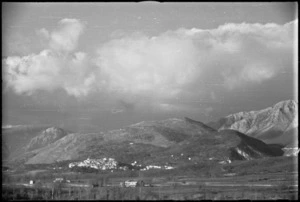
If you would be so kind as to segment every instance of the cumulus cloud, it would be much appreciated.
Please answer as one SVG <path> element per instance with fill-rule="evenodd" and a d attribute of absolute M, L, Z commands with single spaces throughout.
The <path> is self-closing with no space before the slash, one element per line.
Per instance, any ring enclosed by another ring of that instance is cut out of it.
<path fill-rule="evenodd" d="M 80 21 L 73 19 L 64 19 L 59 22 L 59 28 L 51 33 L 44 29 L 39 30 L 39 35 L 41 35 L 49 40 L 49 47 L 37 54 L 31 54 L 27 56 L 21 57 L 16 56 L 7 58 L 2 61 L 4 68 L 4 79 L 9 87 L 12 87 L 16 93 L 23 94 L 21 93 L 31 94 L 37 90 L 42 90 L 51 91 L 62 88 L 71 95 L 77 96 L 86 95 L 91 91 L 95 78 L 90 63 L 90 59 L 85 52 L 75 52 L 79 37 L 83 30 L 83 25 Z"/>
<path fill-rule="evenodd" d="M 10 86 L 14 89 L 16 93 L 24 93 L 31 94 L 37 90 L 43 90 L 52 91 L 56 89 L 63 88 L 70 94 L 75 96 L 86 95 L 90 90 L 95 78 L 89 69 L 87 56 L 81 52 L 77 52 L 73 55 L 67 56 L 63 59 L 61 57 L 51 50 L 44 50 L 38 54 L 34 54 L 23 57 L 8 57 L 4 62 L 4 66 L 7 66 L 5 77 L 8 86 Z"/>
<path fill-rule="evenodd" d="M 83 33 L 84 29 L 84 24 L 78 20 L 76 19 L 62 19 L 58 24 L 58 28 L 52 32 L 50 34 L 49 31 L 44 28 L 38 31 L 39 34 L 48 40 L 49 40 L 49 44 L 50 48 L 56 51 L 61 52 L 59 51 L 66 52 L 70 52 L 75 50 L 77 46 L 80 35 Z"/>
<path fill-rule="evenodd" d="M 205 30 L 196 28 L 171 30 L 156 36 L 149 36 L 139 33 L 128 35 L 123 35 L 99 46 L 96 57 L 92 58 L 85 53 L 76 50 L 80 36 L 84 33 L 84 25 L 79 20 L 71 19 L 63 19 L 58 24 L 58 28 L 51 32 L 45 29 L 39 30 L 38 34 L 48 41 L 48 48 L 37 54 L 33 54 L 23 57 L 9 57 L 4 60 L 7 82 L 17 93 L 31 93 L 37 90 L 48 90 L 63 89 L 68 93 L 78 97 L 87 95 L 94 89 L 107 92 L 119 100 L 132 103 L 155 103 L 162 108 L 169 110 L 175 108 L 167 101 L 184 96 L 188 100 L 199 100 L 205 96 L 215 99 L 219 96 L 211 93 L 212 89 L 206 84 L 215 84 L 224 91 L 233 91 L 237 89 L 259 85 L 277 76 L 281 70 L 293 67 L 293 47 L 296 36 L 294 26 L 298 20 L 282 25 L 271 23 L 266 24 L 232 23 L 222 25 L 214 29 Z"/>
<path fill-rule="evenodd" d="M 293 29 L 294 23 L 288 23 L 284 25 L 279 25 L 272 23 L 263 25 L 261 24 L 249 24 L 244 23 L 240 24 L 227 24 L 211 31 L 221 43 L 216 44 L 216 47 L 219 51 L 214 52 L 219 56 L 216 60 L 225 64 L 220 69 L 225 85 L 229 89 L 233 89 L 247 86 L 253 84 L 259 84 L 274 77 L 281 70 L 285 68 L 291 68 L 293 65 L 292 55 L 294 40 Z M 227 51 L 233 46 L 234 53 L 228 54 L 231 51 Z M 220 51 L 224 54 L 219 54 Z M 227 49 L 224 47 L 228 46 Z"/>
<path fill-rule="evenodd" d="M 181 29 L 166 32 L 154 37 L 138 34 L 115 39 L 103 45 L 98 51 L 98 57 L 97 64 L 105 82 L 107 88 L 111 91 L 126 95 L 136 95 L 149 96 L 155 99 L 169 99 L 177 97 L 181 94 L 188 95 L 195 98 L 195 93 L 201 94 L 201 91 L 207 91 L 207 86 L 200 85 L 203 83 L 215 83 L 222 84 L 224 90 L 230 91 L 243 87 L 254 86 L 262 83 L 276 76 L 281 69 L 293 67 L 292 61 L 294 38 L 294 24 L 296 21 L 280 25 L 272 23 L 264 24 L 253 24 L 245 23 L 237 24 L 231 23 L 220 26 L 215 29 L 208 30 L 196 29 Z"/>
<path fill-rule="evenodd" d="M 171 36 L 167 34 L 156 37 L 149 37 L 141 35 L 128 37 L 120 39 L 113 40 L 102 46 L 98 51 L 99 56 L 97 63 L 100 69 L 100 73 L 110 91 L 115 91 L 124 94 L 151 96 L 155 95 L 155 97 L 173 97 L 179 92 L 182 85 L 190 82 L 193 78 L 193 74 L 198 65 L 198 51 L 190 39 L 184 39 L 178 36 Z"/>

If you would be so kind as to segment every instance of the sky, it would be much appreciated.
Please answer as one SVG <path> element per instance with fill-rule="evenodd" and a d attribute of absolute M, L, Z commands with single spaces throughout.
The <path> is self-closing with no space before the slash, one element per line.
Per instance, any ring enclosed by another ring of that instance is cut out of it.
<path fill-rule="evenodd" d="M 116 129 L 142 121 L 188 117 L 205 123 L 236 112 L 262 109 L 273 105 L 280 101 L 291 99 L 297 100 L 298 66 L 298 19 L 297 4 L 292 2 L 244 3 L 158 3 L 154 2 L 128 3 L 2 3 L 2 125 L 46 124 L 58 126 L 76 132 L 95 132 Z"/>

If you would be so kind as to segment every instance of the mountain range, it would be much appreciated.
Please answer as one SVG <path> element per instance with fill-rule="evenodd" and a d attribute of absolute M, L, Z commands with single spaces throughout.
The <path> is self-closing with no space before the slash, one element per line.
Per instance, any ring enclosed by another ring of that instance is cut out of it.
<path fill-rule="evenodd" d="M 189 164 L 195 164 L 207 161 L 214 161 L 220 163 L 228 163 L 238 160 L 247 160 L 284 155 L 283 147 L 290 147 L 295 145 L 294 138 L 298 135 L 294 133 L 298 127 L 297 123 L 298 119 L 297 115 L 298 105 L 295 101 L 288 100 L 276 104 L 272 107 L 257 111 L 245 112 L 241 112 L 227 116 L 215 122 L 211 122 L 207 124 L 187 118 L 175 118 L 159 121 L 145 121 L 116 130 L 112 130 L 107 132 L 91 133 L 77 133 L 67 132 L 60 128 L 53 127 L 45 128 L 41 127 L 32 129 L 32 133 L 27 132 L 26 141 L 20 141 L 16 138 L 24 138 L 24 134 L 20 133 L 13 133 L 9 128 L 1 129 L 6 131 L 2 137 L 3 141 L 2 148 L 8 161 L 15 164 L 48 164 L 66 161 L 81 161 L 88 158 L 98 159 L 103 158 L 113 158 L 120 162 L 129 163 L 136 161 L 144 165 L 148 165 L 152 164 L 159 165 L 172 165 L 177 166 Z M 17 143 L 12 144 L 14 138 Z"/>

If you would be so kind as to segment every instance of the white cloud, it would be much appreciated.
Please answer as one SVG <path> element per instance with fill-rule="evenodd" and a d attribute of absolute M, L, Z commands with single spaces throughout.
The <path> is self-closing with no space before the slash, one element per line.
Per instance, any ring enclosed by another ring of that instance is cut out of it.
<path fill-rule="evenodd" d="M 64 61 L 61 57 L 51 50 L 44 50 L 38 54 L 34 54 L 23 57 L 9 57 L 4 61 L 4 65 L 8 67 L 6 70 L 5 79 L 8 85 L 12 87 L 18 93 L 25 93 L 30 94 L 37 90 L 43 90 L 52 91 L 56 89 L 63 88 L 70 94 L 76 96 L 87 95 L 95 78 L 93 74 L 89 71 L 88 60 L 84 53 L 78 52 L 73 55 L 65 56 Z"/>
<path fill-rule="evenodd" d="M 98 51 L 98 59 L 97 63 L 107 86 L 110 90 L 121 94 L 138 95 L 149 95 L 157 99 L 168 99 L 173 98 L 186 91 L 196 92 L 200 89 L 203 91 L 208 90 L 199 83 L 212 82 L 223 83 L 225 90 L 233 90 L 238 88 L 256 85 L 260 84 L 276 76 L 279 70 L 283 68 L 290 68 L 292 64 L 293 38 L 293 23 L 288 23 L 284 25 L 280 25 L 272 23 L 266 24 L 253 24 L 243 23 L 239 24 L 229 23 L 212 30 L 190 29 L 179 29 L 175 31 L 169 31 L 154 37 L 149 37 L 141 34 L 129 36 L 113 40 L 100 47 Z"/>
<path fill-rule="evenodd" d="M 59 52 L 61 51 L 66 52 L 70 52 L 75 50 L 77 46 L 80 35 L 83 33 L 84 28 L 84 24 L 78 20 L 76 19 L 62 19 L 58 24 L 59 28 L 50 33 L 44 28 L 40 30 L 39 29 L 39 34 L 43 36 L 47 39 L 49 40 L 49 46 L 54 50 Z"/>
<path fill-rule="evenodd" d="M 239 87 L 243 87 L 252 83 L 259 84 L 262 82 L 271 78 L 275 75 L 276 70 L 275 67 L 264 64 L 257 64 L 249 63 L 251 64 L 247 64 L 239 70 L 234 73 L 223 72 L 225 86 L 229 89 L 231 90 Z"/>
<path fill-rule="evenodd" d="M 42 90 L 51 91 L 62 88 L 69 94 L 79 97 L 79 96 L 86 95 L 92 90 L 93 83 L 95 82 L 95 76 L 92 71 L 92 68 L 90 64 L 90 59 L 84 52 L 74 52 L 77 45 L 79 36 L 83 30 L 83 25 L 78 20 L 72 19 L 64 19 L 59 22 L 59 29 L 56 30 L 50 33 L 45 29 L 41 29 L 38 33 L 42 37 L 49 39 L 49 48 L 44 50 L 37 54 L 33 54 L 22 57 L 9 57 L 3 61 L 4 70 L 5 74 L 4 78 L 8 85 L 14 89 L 16 93 L 23 94 L 21 93 L 31 94 L 38 90 Z"/>
<path fill-rule="evenodd" d="M 101 47 L 98 52 L 99 56 L 97 63 L 100 68 L 101 74 L 104 78 L 110 90 L 126 94 L 142 94 L 146 95 L 153 94 L 158 97 L 167 97 L 176 95 L 182 85 L 188 83 L 193 76 L 192 73 L 198 62 L 197 55 L 197 50 L 191 40 L 179 38 L 175 36 L 165 36 L 163 35 L 158 37 L 136 36 L 114 40 Z"/>
<path fill-rule="evenodd" d="M 85 53 L 76 50 L 79 39 L 84 30 L 84 26 L 79 20 L 71 19 L 64 19 L 59 22 L 58 29 L 51 32 L 45 29 L 40 29 L 39 34 L 49 41 L 48 48 L 37 54 L 33 54 L 23 57 L 9 57 L 4 60 L 7 83 L 18 93 L 31 93 L 37 90 L 48 90 L 63 89 L 68 93 L 78 97 L 87 95 L 94 89 L 107 92 L 121 100 L 129 100 L 133 103 L 142 99 L 144 103 L 163 103 L 160 108 L 174 109 L 167 101 L 185 95 L 187 100 L 196 99 L 200 100 L 202 96 L 207 95 L 213 99 L 219 95 L 210 95 L 211 89 L 203 84 L 210 83 L 223 84 L 223 91 L 232 91 L 236 89 L 259 85 L 277 76 L 279 71 L 285 68 L 292 68 L 294 39 L 297 35 L 293 32 L 296 21 L 280 25 L 272 23 L 266 24 L 232 23 L 223 25 L 211 30 L 193 29 L 180 29 L 173 31 L 169 31 L 153 37 L 141 34 L 123 35 L 100 46 L 96 58 L 91 58 Z"/>

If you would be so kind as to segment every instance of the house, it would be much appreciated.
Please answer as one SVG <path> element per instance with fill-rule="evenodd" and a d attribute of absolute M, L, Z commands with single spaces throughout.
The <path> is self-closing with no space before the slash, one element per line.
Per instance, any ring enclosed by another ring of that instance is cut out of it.
<path fill-rule="evenodd" d="M 142 181 L 128 180 L 127 181 L 126 180 L 124 184 L 122 181 L 120 184 L 121 187 L 138 187 L 142 186 L 142 187 L 146 184 Z"/>
<path fill-rule="evenodd" d="M 57 178 L 52 182 L 61 182 L 59 183 L 64 182 L 65 182 L 64 178 Z"/>
<path fill-rule="evenodd" d="M 29 183 L 31 185 L 35 184 L 35 180 L 30 180 Z"/>
<path fill-rule="evenodd" d="M 124 186 L 127 187 L 136 187 L 137 183 L 137 181 L 133 180 L 127 180 L 126 182 L 125 180 Z"/>
<path fill-rule="evenodd" d="M 228 177 L 232 176 L 235 176 L 237 174 L 235 173 L 227 173 L 223 175 Z"/>

